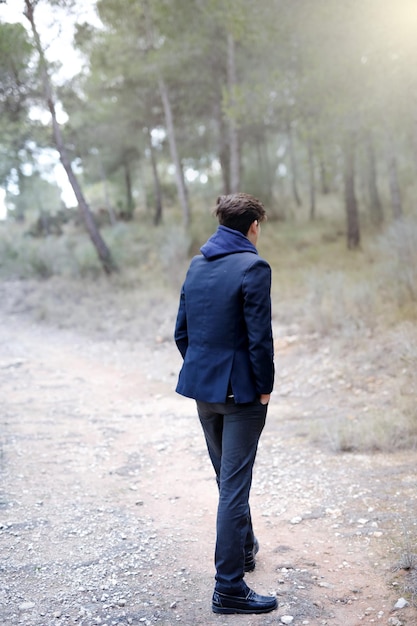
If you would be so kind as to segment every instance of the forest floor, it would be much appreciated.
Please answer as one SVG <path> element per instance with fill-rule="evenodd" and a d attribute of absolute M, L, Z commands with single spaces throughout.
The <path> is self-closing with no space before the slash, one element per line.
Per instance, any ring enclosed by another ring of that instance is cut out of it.
<path fill-rule="evenodd" d="M 416 538 L 417 482 L 415 450 L 363 453 L 335 451 L 336 423 L 354 423 L 380 412 L 395 415 L 401 376 L 391 358 L 399 337 L 393 329 L 377 339 L 362 337 L 360 342 L 336 342 L 330 337 L 320 338 L 275 319 L 274 325 L 277 378 L 254 472 L 251 506 L 260 547 L 255 572 L 246 575 L 247 583 L 259 593 L 278 595 L 279 610 L 260 616 L 217 616 L 211 613 L 216 503 L 216 486 L 193 402 L 174 393 L 180 359 L 172 340 L 177 297 L 166 295 L 145 300 L 140 293 L 127 305 L 118 300 L 118 293 L 80 290 L 74 296 L 53 280 L 43 283 L 11 281 L 0 285 L 0 395 L 1 399 L 0 500 L 0 623 L 10 626 L 91 625 L 263 625 L 287 623 L 299 626 L 417 625 L 417 617 L 410 582 L 415 570 L 402 569 L 405 554 L 410 554 L 409 536 Z M 408 600 L 405 608 L 394 608 L 400 598 Z M 314 429 L 320 427 L 321 436 L 314 438 Z"/>

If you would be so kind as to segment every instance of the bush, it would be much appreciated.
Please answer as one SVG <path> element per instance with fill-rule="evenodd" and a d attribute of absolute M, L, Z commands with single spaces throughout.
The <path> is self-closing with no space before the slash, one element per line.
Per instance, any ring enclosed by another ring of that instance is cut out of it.
<path fill-rule="evenodd" d="M 391 224 L 379 239 L 377 245 L 377 251 L 381 259 L 380 269 L 382 282 L 385 289 L 389 291 L 400 305 L 404 305 L 410 301 L 417 302 L 417 219 L 413 217 L 397 220 Z"/>
<path fill-rule="evenodd" d="M 359 418 L 340 418 L 331 423 L 319 428 L 319 432 L 314 433 L 313 438 L 319 441 L 324 441 L 333 452 L 354 452 L 358 453 L 381 452 L 387 453 L 403 449 L 415 449 L 417 445 L 417 422 L 414 417 L 398 409 L 395 414 L 391 411 L 387 412 L 379 411 L 367 412 Z"/>
<path fill-rule="evenodd" d="M 60 276 L 73 278 L 86 277 L 96 278 L 104 273 L 95 249 L 86 232 L 70 227 L 62 235 L 37 238 L 25 236 L 22 225 L 7 223 L 0 235 L 0 270 L 2 278 L 40 278 L 45 279 L 55 276 Z M 140 222 L 118 223 L 113 227 L 109 226 L 101 229 L 102 235 L 112 254 L 121 274 L 143 283 L 160 282 L 177 285 L 179 279 L 185 275 L 184 265 L 188 258 L 190 246 L 189 238 L 181 226 L 169 224 L 155 227 L 144 220 Z"/>
<path fill-rule="evenodd" d="M 330 335 L 336 333 L 350 336 L 359 330 L 372 329 L 375 325 L 376 316 L 375 307 L 376 296 L 373 289 L 366 281 L 360 282 L 351 281 L 347 274 L 339 271 L 324 273 L 319 273 L 312 271 L 307 274 L 305 279 L 306 287 L 306 295 L 305 299 L 307 316 L 305 323 L 309 332 L 314 332 L 320 335 Z"/>
<path fill-rule="evenodd" d="M 35 239 L 24 235 L 20 225 L 10 223 L 1 235 L 0 240 L 1 277 L 6 278 L 48 278 L 53 275 L 65 273 L 65 269 L 68 264 L 68 250 L 64 239 L 53 237 L 42 239 Z"/>

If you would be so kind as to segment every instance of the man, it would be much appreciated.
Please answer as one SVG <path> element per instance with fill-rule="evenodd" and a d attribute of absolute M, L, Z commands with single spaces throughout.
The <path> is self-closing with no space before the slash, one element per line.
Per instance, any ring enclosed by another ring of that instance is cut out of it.
<path fill-rule="evenodd" d="M 219 492 L 215 557 L 216 580 L 211 609 L 216 613 L 266 613 L 278 607 L 275 596 L 261 596 L 250 589 L 243 580 L 244 573 L 255 569 L 255 558 L 259 545 L 253 533 L 249 503 L 252 474 L 259 439 L 265 423 L 268 403 L 273 386 L 274 370 L 270 293 L 272 269 L 259 255 L 256 247 L 262 221 L 266 218 L 265 209 L 257 199 L 247 194 L 239 193 L 218 197 L 215 213 L 220 224 L 216 232 L 201 248 L 202 254 L 192 259 L 181 293 L 175 331 L 175 341 L 184 359 L 176 389 L 178 393 L 195 399 L 210 458 L 215 471 Z"/>

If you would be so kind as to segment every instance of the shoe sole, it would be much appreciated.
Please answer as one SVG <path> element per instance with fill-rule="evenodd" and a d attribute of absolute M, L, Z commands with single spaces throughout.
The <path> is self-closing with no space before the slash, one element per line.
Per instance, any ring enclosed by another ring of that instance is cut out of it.
<path fill-rule="evenodd" d="M 220 607 L 212 606 L 212 611 L 217 614 L 261 614 L 270 612 L 278 608 L 277 602 L 275 605 L 267 608 L 260 609 L 240 609 L 236 608 Z"/>

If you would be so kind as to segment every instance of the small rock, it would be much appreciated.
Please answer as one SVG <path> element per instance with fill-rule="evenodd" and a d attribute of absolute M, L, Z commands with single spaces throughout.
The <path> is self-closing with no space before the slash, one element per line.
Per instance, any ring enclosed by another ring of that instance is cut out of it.
<path fill-rule="evenodd" d="M 396 617 L 390 617 L 388 621 L 389 626 L 403 626 L 403 622 L 399 619 Z"/>
<path fill-rule="evenodd" d="M 177 606 L 177 602 L 175 601 L 171 603 L 170 607 L 171 609 L 175 609 Z"/>
<path fill-rule="evenodd" d="M 289 615 L 285 615 L 280 618 L 281 623 L 288 625 L 292 623 L 294 619 L 294 617 Z"/>
<path fill-rule="evenodd" d="M 19 609 L 20 611 L 24 611 L 29 610 L 35 607 L 35 603 L 34 602 L 26 601 L 28 602 L 23 602 L 19 605 Z"/>
<path fill-rule="evenodd" d="M 294 517 L 290 520 L 290 523 L 294 525 L 298 524 L 302 522 L 302 517 L 298 516 Z"/>
<path fill-rule="evenodd" d="M 400 609 L 404 608 L 409 605 L 408 601 L 404 598 L 399 598 L 394 607 L 394 609 Z"/>

